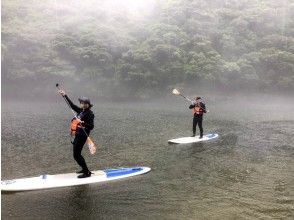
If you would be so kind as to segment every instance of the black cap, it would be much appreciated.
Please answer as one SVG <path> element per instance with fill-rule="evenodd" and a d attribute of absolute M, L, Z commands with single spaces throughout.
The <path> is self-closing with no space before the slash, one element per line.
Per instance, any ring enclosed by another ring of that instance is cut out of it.
<path fill-rule="evenodd" d="M 85 97 L 82 97 L 78 99 L 80 103 L 82 102 L 88 104 L 89 104 L 90 107 L 94 106 L 92 105 L 89 98 Z"/>
<path fill-rule="evenodd" d="M 197 97 L 196 100 L 202 99 L 201 98 L 201 97 Z"/>

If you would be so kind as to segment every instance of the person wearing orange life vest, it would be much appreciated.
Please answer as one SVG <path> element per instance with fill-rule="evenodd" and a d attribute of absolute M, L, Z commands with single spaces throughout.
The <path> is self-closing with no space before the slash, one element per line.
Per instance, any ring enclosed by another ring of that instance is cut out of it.
<path fill-rule="evenodd" d="M 197 124 L 198 124 L 200 131 L 200 140 L 203 136 L 203 129 L 202 125 L 203 117 L 203 113 L 206 113 L 206 107 L 204 103 L 202 102 L 201 97 L 197 97 L 194 102 L 193 100 L 192 103 L 189 107 L 189 109 L 193 109 L 193 133 L 192 137 L 195 137 L 196 133 L 196 128 Z"/>
<path fill-rule="evenodd" d="M 89 177 L 91 176 L 91 172 L 88 168 L 84 158 L 81 154 L 83 147 L 87 140 L 87 135 L 89 136 L 90 132 L 94 127 L 94 115 L 90 108 L 93 106 L 88 98 L 84 97 L 83 97 L 79 99 L 80 105 L 80 107 L 74 104 L 73 103 L 65 93 L 63 90 L 59 90 L 59 93 L 63 96 L 64 96 L 70 106 L 77 114 L 76 119 L 75 117 L 72 121 L 70 131 L 71 129 L 71 134 L 75 137 L 73 143 L 72 141 L 73 147 L 73 154 L 74 158 L 78 164 L 82 169 L 83 170 L 76 172 L 79 174 L 78 178 L 84 178 Z"/>

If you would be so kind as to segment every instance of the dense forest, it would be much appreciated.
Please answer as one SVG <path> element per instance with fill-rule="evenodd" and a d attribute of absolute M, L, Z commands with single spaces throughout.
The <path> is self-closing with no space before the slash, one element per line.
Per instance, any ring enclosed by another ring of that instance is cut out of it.
<path fill-rule="evenodd" d="M 87 90 L 100 96 L 108 95 L 146 97 L 156 94 L 165 95 L 173 86 L 181 87 L 204 86 L 230 90 L 250 90 L 264 92 L 277 90 L 294 92 L 294 1 L 290 0 L 135 0 L 41 0 L 2 0 L 2 93 L 18 89 L 23 85 L 39 85 L 44 89 L 57 80 L 79 84 L 87 83 Z"/>

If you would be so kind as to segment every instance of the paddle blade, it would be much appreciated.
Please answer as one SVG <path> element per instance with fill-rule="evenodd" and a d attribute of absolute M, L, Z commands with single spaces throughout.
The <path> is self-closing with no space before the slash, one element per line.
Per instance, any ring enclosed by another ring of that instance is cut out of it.
<path fill-rule="evenodd" d="M 90 138 L 90 137 L 87 138 L 87 142 L 89 149 L 89 150 L 92 155 L 96 153 L 96 147 L 94 143 Z"/>
<path fill-rule="evenodd" d="M 180 95 L 180 93 L 177 89 L 173 89 L 172 93 L 176 95 Z"/>

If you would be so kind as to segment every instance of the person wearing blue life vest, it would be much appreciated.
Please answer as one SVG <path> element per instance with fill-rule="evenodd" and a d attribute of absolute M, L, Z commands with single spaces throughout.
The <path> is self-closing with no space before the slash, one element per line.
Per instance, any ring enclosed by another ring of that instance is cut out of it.
<path fill-rule="evenodd" d="M 79 99 L 80 105 L 80 107 L 74 104 L 66 94 L 63 90 L 59 90 L 59 92 L 67 101 L 70 106 L 77 114 L 76 119 L 75 117 L 72 121 L 71 128 L 71 134 L 75 137 L 73 143 L 72 141 L 73 147 L 73 156 L 76 161 L 78 164 L 82 169 L 76 173 L 81 174 L 77 177 L 80 178 L 84 178 L 89 177 L 91 176 L 91 172 L 88 168 L 84 158 L 81 154 L 83 147 L 86 142 L 91 130 L 94 128 L 94 115 L 92 111 L 91 112 L 91 107 L 93 106 L 88 98 L 84 97 L 83 97 Z"/>
<path fill-rule="evenodd" d="M 193 102 L 192 100 L 191 106 L 190 104 L 189 109 L 193 109 L 193 133 L 192 137 L 195 137 L 196 133 L 196 127 L 198 124 L 200 132 L 200 137 L 198 138 L 202 139 L 203 137 L 203 128 L 202 124 L 203 120 L 203 114 L 207 112 L 206 110 L 206 106 L 205 105 L 202 101 L 201 97 L 197 97 Z"/>

